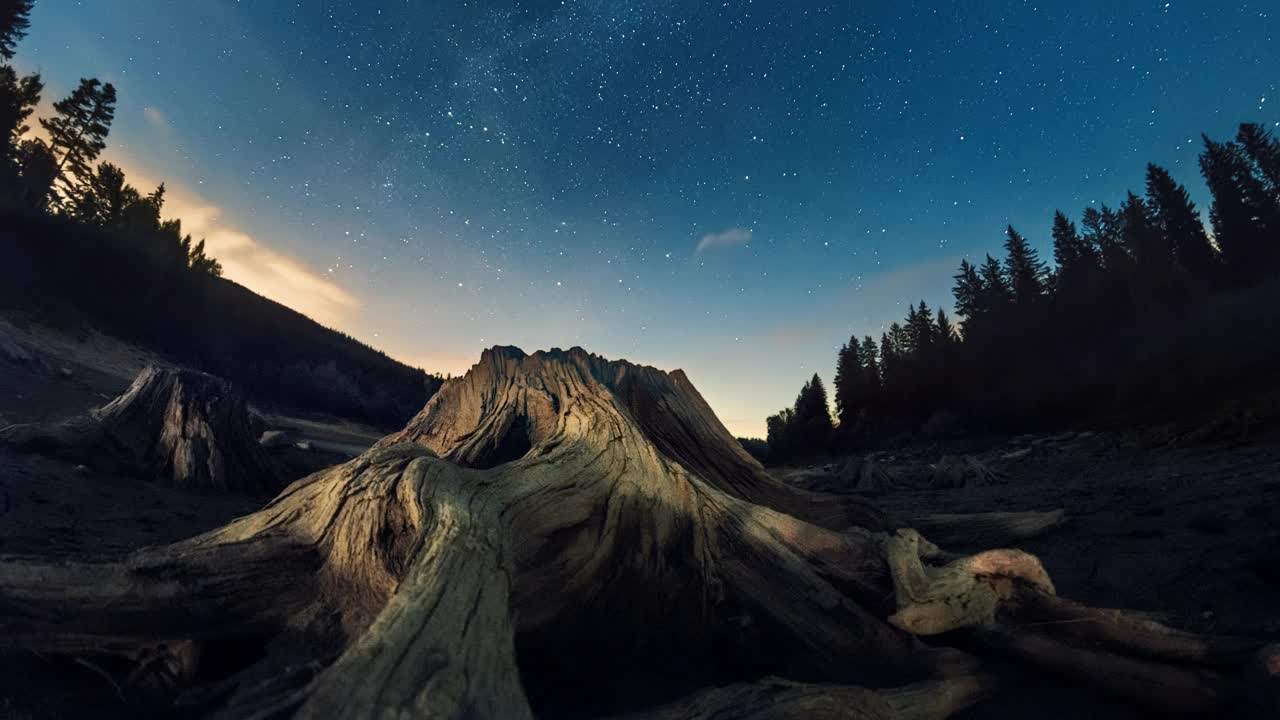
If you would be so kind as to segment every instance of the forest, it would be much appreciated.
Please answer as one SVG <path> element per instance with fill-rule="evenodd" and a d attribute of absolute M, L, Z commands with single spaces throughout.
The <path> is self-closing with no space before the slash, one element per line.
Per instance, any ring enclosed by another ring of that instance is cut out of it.
<path fill-rule="evenodd" d="M 117 95 L 113 84 L 86 77 L 68 96 L 52 103 L 53 115 L 37 119 L 45 137 L 34 135 L 32 121 L 45 89 L 39 74 L 20 75 L 9 62 L 29 23 L 30 0 L 4 4 L 0 17 L 0 122 L 0 305 L 33 314 L 43 323 L 74 328 L 94 326 L 178 360 L 233 380 L 264 401 L 361 420 L 379 426 L 394 427 L 413 415 L 439 386 L 443 379 L 397 362 L 382 353 L 223 278 L 221 264 L 174 219 L 163 219 L 165 185 L 145 193 L 129 184 L 121 168 L 101 161 L 116 111 Z"/>
<path fill-rule="evenodd" d="M 1257 422 L 1278 406 L 1273 389 L 1280 346 L 1273 333 L 1258 331 L 1280 320 L 1280 141 L 1262 125 L 1245 122 L 1232 142 L 1204 138 L 1199 168 L 1212 197 L 1208 228 L 1187 189 L 1165 168 L 1148 164 L 1144 194 L 1130 193 L 1117 207 L 1089 206 L 1076 224 L 1065 212 L 1056 212 L 1052 226 L 1053 266 L 1048 265 L 1025 236 L 1008 226 L 1003 256 L 962 262 L 953 280 L 956 320 L 921 301 L 878 337 L 852 337 L 839 350 L 833 386 L 834 418 L 826 385 L 817 374 L 804 384 L 794 405 L 768 418 L 768 444 L 750 443 L 748 449 L 775 462 L 882 445 L 912 437 L 967 432 L 1059 429 L 1083 422 L 1102 423 L 1204 418 L 1205 414 L 1230 413 Z"/>

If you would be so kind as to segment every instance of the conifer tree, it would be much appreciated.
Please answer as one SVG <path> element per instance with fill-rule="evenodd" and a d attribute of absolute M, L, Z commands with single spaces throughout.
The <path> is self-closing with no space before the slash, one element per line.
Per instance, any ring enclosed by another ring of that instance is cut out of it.
<path fill-rule="evenodd" d="M 1156 230 L 1151 213 L 1144 200 L 1130 191 L 1120 210 L 1122 241 L 1137 268 L 1136 279 L 1147 285 L 1157 283 L 1167 277 L 1174 264 L 1173 247 L 1166 243 Z"/>
<path fill-rule="evenodd" d="M 1274 196 L 1280 192 L 1280 141 L 1261 125 L 1253 123 L 1245 123 L 1240 126 L 1237 141 L 1243 148 L 1246 154 L 1257 168 Z"/>
<path fill-rule="evenodd" d="M 965 258 L 961 263 L 958 273 L 953 278 L 955 282 L 953 289 L 956 311 L 965 318 L 966 324 L 970 323 L 981 311 L 981 304 L 984 293 L 981 278 L 976 267 Z"/>
<path fill-rule="evenodd" d="M 872 336 L 868 335 L 863 339 L 859 349 L 860 360 L 863 367 L 866 379 L 866 386 L 873 403 L 881 391 L 882 383 L 879 356 L 879 350 L 875 341 Z"/>
<path fill-rule="evenodd" d="M 1082 216 L 1082 239 L 1094 249 L 1101 265 L 1107 272 L 1115 272 L 1127 266 L 1129 259 L 1119 239 L 1119 220 L 1114 211 L 1104 204 L 1099 208 L 1089 207 L 1084 210 Z"/>
<path fill-rule="evenodd" d="M 1013 302 L 1020 307 L 1030 307 L 1038 304 L 1044 295 L 1045 289 L 1044 278 L 1046 269 L 1036 250 L 1032 248 L 1026 239 L 1010 225 L 1007 229 L 1005 267 Z"/>
<path fill-rule="evenodd" d="M 53 105 L 57 115 L 51 118 L 42 118 L 40 122 L 50 136 L 50 149 L 58 159 L 57 166 L 60 196 L 57 201 L 64 204 L 74 196 L 77 185 L 85 181 L 92 172 L 92 165 L 106 145 L 105 141 L 114 117 L 116 97 L 115 87 L 109 83 L 104 85 L 96 79 L 82 79 L 79 86 L 67 97 Z"/>
<path fill-rule="evenodd" d="M 942 347 L 948 347 L 955 343 L 958 339 L 954 326 L 945 312 L 943 308 L 939 307 L 936 314 L 934 329 L 937 344 Z"/>
<path fill-rule="evenodd" d="M 982 293 L 980 298 L 979 307 L 983 314 L 1000 314 L 1012 303 L 1012 294 L 1006 274 L 999 261 L 988 254 L 984 263 L 980 270 L 981 286 Z"/>
<path fill-rule="evenodd" d="M 1213 197 L 1210 215 L 1216 239 L 1224 261 L 1237 277 L 1255 277 L 1266 264 L 1266 258 L 1280 230 L 1263 181 L 1255 175 L 1243 148 L 1234 143 L 1218 143 L 1204 136 L 1205 149 L 1200 158 L 1202 173 Z"/>
<path fill-rule="evenodd" d="M 0 155 L 11 158 L 22 137 L 30 129 L 26 122 L 39 102 L 43 88 L 40 76 L 35 74 L 22 77 L 9 65 L 0 65 Z"/>
<path fill-rule="evenodd" d="M 1152 225 L 1155 231 L 1162 239 L 1162 244 L 1172 248 L 1179 266 L 1196 276 L 1207 277 L 1213 273 L 1217 265 L 1217 255 L 1209 239 L 1197 210 L 1186 188 L 1174 180 L 1169 172 L 1160 166 L 1149 164 L 1147 171 L 1147 197 Z"/>
<path fill-rule="evenodd" d="M 842 427 L 851 428 L 860 408 L 860 387 L 864 381 L 864 369 L 861 363 L 858 341 L 855 335 L 838 351 L 834 384 L 836 413 Z"/>
<path fill-rule="evenodd" d="M 34 4 L 33 0 L 0 0 L 0 58 L 8 60 L 13 58 L 16 44 L 25 36 L 29 25 L 29 14 Z"/>

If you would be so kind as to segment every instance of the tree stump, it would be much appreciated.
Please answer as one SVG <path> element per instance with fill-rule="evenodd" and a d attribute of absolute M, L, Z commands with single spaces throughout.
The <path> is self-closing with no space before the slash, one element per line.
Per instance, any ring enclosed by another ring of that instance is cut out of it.
<path fill-rule="evenodd" d="M 198 371 L 150 366 L 142 371 L 126 392 L 105 406 L 60 423 L 9 426 L 0 431 L 0 442 L 21 451 L 41 452 L 106 471 L 132 475 L 148 480 L 198 491 L 266 493 L 280 489 L 276 471 L 258 442 L 246 401 L 227 381 Z"/>
<path fill-rule="evenodd" d="M 1003 475 L 985 463 L 972 456 L 961 456 L 945 455 L 934 468 L 929 483 L 929 489 L 953 489 L 991 484 L 1004 479 Z"/>
<path fill-rule="evenodd" d="M 838 472 L 838 476 L 841 487 L 846 488 L 854 492 L 870 496 L 882 495 L 897 489 L 898 481 L 891 471 L 880 463 L 870 460 L 855 458 L 846 463 Z"/>
<path fill-rule="evenodd" d="M 464 377 L 451 379 L 408 426 L 359 458 L 296 482 L 260 511 L 180 544 L 137 551 L 125 561 L 48 563 L 11 557 L 0 560 L 0 649 L 112 658 L 123 687 L 161 665 L 185 714 L 224 717 L 363 718 L 401 717 L 466 718 L 599 717 L 624 713 L 633 718 L 801 717 L 944 718 L 994 690 L 1001 678 L 971 654 L 925 646 L 916 637 L 968 632 L 981 653 L 1019 658 L 1021 667 L 1077 677 L 1165 708 L 1175 701 L 1208 708 L 1240 696 L 1226 679 L 1249 662 L 1260 643 L 1188 635 L 1111 611 L 1082 608 L 1059 598 L 1037 559 L 1013 549 L 954 556 L 864 500 L 801 492 L 774 482 L 726 431 L 682 374 L 605 360 L 577 349 L 527 355 L 515 348 L 494 348 Z M 939 518 L 933 527 L 956 534 L 975 526 L 984 535 L 1039 532 L 1061 518 Z M 1073 636 L 1045 636 L 1037 620 L 1065 618 Z M 1127 672 L 1090 675 L 1108 662 Z M 200 657 L 215 657 L 217 670 L 201 668 Z"/>

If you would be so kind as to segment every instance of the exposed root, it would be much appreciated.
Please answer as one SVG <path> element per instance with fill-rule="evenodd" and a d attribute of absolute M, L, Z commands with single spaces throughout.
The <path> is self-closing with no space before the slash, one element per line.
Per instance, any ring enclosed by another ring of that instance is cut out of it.
<path fill-rule="evenodd" d="M 1054 592 L 1053 584 L 1036 557 L 1016 550 L 993 550 L 953 561 L 942 567 L 924 565 L 920 558 L 938 554 L 938 549 L 923 539 L 916 530 L 904 529 L 886 537 L 885 552 L 892 575 L 897 611 L 887 619 L 894 626 L 916 635 L 935 635 L 959 628 L 993 623 L 998 604 L 1009 594 L 997 581 L 1003 579 L 1017 579 L 1050 594 Z"/>
<path fill-rule="evenodd" d="M 491 350 L 481 369 L 448 383 L 408 428 L 355 460 L 296 482 L 262 510 L 175 546 L 141 550 L 122 562 L 53 562 L 0 558 L 0 649 L 125 658 L 144 668 L 136 677 L 161 676 L 191 707 L 235 717 L 373 718 L 377 717 L 514 718 L 557 715 L 567 707 L 585 717 L 660 707 L 637 717 L 841 717 L 939 720 L 983 696 L 995 682 L 972 664 L 945 664 L 916 637 L 966 628 L 987 653 L 1008 656 L 1135 697 L 1171 688 L 1156 704 L 1208 707 L 1239 693 L 1204 666 L 1225 657 L 1217 640 L 1159 632 L 1135 620 L 1058 602 L 1040 561 L 1015 549 L 956 556 L 925 540 L 974 544 L 1041 532 L 1063 521 L 1059 513 L 924 516 L 909 526 L 857 499 L 794 491 L 773 481 L 738 446 L 680 376 L 603 360 L 578 351 L 533 355 Z M 1073 648 L 1030 623 L 1064 618 L 1104 623 L 1075 637 L 1091 648 Z M 201 659 L 219 655 L 227 672 L 201 678 Z M 742 680 L 771 676 L 794 678 L 751 683 Z"/>

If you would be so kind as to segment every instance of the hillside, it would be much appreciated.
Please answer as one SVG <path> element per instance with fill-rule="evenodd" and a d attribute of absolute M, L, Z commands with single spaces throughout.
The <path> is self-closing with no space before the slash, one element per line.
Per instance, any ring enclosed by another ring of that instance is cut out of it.
<path fill-rule="evenodd" d="M 419 410 L 440 385 L 440 378 L 401 363 L 376 350 L 231 281 L 194 272 L 174 273 L 145 244 L 54 217 L 6 213 L 0 215 L 0 311 L 20 312 L 54 327 L 75 331 L 88 327 L 112 334 L 170 359 L 230 379 L 259 401 L 366 422 L 381 427 L 397 427 Z"/>

